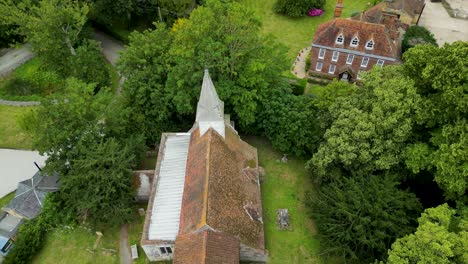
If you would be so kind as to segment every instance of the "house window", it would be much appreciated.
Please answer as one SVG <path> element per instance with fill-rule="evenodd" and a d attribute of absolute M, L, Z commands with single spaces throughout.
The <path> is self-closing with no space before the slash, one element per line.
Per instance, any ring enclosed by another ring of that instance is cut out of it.
<path fill-rule="evenodd" d="M 317 62 L 316 67 L 316 71 L 321 71 L 322 70 L 323 64 L 322 62 Z"/>
<path fill-rule="evenodd" d="M 325 54 L 326 50 L 322 48 L 320 48 L 318 58 L 320 59 L 324 59 Z"/>
<path fill-rule="evenodd" d="M 359 42 L 358 38 L 356 37 L 352 39 L 351 44 L 352 47 L 357 47 Z"/>
<path fill-rule="evenodd" d="M 384 64 L 384 60 L 383 59 L 379 59 L 377 62 L 377 66 L 378 64 L 381 68 Z"/>
<path fill-rule="evenodd" d="M 346 64 L 352 64 L 354 59 L 354 55 L 352 54 L 348 54 L 347 61 L 346 59 Z"/>
<path fill-rule="evenodd" d="M 330 74 L 334 74 L 336 66 L 333 64 L 331 64 L 329 68 L 328 74 L 329 73 Z"/>
<path fill-rule="evenodd" d="M 342 34 L 341 34 L 337 37 L 336 42 L 338 44 L 343 44 L 344 42 L 344 38 Z"/>
<path fill-rule="evenodd" d="M 7 253 L 8 251 L 12 246 L 13 245 L 11 240 L 9 240 L 4 246 L 1 250 L 2 252 Z"/>
<path fill-rule="evenodd" d="M 369 58 L 370 57 L 365 57 L 362 59 L 361 66 L 361 67 L 366 68 L 368 64 Z"/>
<path fill-rule="evenodd" d="M 170 247 L 159 247 L 161 254 L 172 254 L 172 248 Z"/>
<path fill-rule="evenodd" d="M 166 252 L 167 250 L 168 254 L 172 254 L 172 250 L 171 247 L 166 247 Z"/>
<path fill-rule="evenodd" d="M 332 60 L 333 62 L 337 62 L 339 57 L 339 52 L 337 51 L 333 51 Z"/>
<path fill-rule="evenodd" d="M 373 49 L 374 45 L 374 44 L 373 40 L 371 40 L 367 42 L 366 45 L 366 49 L 371 50 Z"/>

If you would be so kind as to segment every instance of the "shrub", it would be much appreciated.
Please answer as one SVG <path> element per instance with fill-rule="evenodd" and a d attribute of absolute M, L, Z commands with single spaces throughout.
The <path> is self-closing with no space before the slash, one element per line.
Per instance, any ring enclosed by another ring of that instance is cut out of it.
<path fill-rule="evenodd" d="M 402 52 L 404 52 L 410 48 L 411 48 L 417 45 L 424 44 L 429 44 L 433 45 L 438 46 L 433 34 L 427 29 L 426 28 L 421 26 L 413 25 L 408 28 L 403 37 L 402 44 Z"/>
<path fill-rule="evenodd" d="M 309 16 L 313 17 L 316 16 L 320 16 L 325 12 L 321 9 L 314 8 L 314 9 L 309 10 L 308 15 Z"/>
<path fill-rule="evenodd" d="M 284 14 L 291 17 L 297 17 L 306 16 L 309 10 L 318 8 L 322 8 L 325 4 L 325 0 L 277 0 L 274 6 L 274 11 L 281 14 Z"/>

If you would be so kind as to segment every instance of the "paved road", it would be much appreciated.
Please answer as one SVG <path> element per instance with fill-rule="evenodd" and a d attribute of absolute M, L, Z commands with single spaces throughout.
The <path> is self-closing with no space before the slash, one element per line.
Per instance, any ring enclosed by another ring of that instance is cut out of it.
<path fill-rule="evenodd" d="M 114 66 L 116 65 L 116 61 L 118 60 L 119 56 L 119 51 L 121 51 L 125 49 L 123 45 L 119 42 L 111 37 L 97 30 L 95 30 L 94 35 L 95 40 L 102 43 L 101 44 L 103 51 L 102 51 L 105 58 Z"/>
<path fill-rule="evenodd" d="M 46 158 L 44 156 L 40 156 L 38 152 L 36 151 L 15 150 L 9 149 L 0 149 L 0 198 L 13 191 L 16 190 L 18 182 L 31 178 L 37 171 L 37 169 L 33 163 L 35 161 L 42 167 L 45 163 Z"/>
<path fill-rule="evenodd" d="M 0 58 L 0 77 L 8 74 L 15 69 L 33 57 L 34 55 L 30 49 L 29 46 L 26 45 L 21 48 L 12 50 L 8 52 Z"/>
<path fill-rule="evenodd" d="M 419 25 L 423 26 L 429 29 L 434 34 L 437 41 L 439 45 L 443 45 L 446 42 L 451 43 L 457 40 L 468 41 L 468 20 L 458 19 L 453 18 L 449 16 L 446 10 L 440 2 L 434 2 L 426 1 L 426 5 L 419 21 Z"/>

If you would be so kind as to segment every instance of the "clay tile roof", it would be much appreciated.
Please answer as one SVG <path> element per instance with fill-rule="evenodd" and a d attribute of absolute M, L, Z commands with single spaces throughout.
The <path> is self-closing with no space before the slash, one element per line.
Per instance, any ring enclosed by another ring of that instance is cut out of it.
<path fill-rule="evenodd" d="M 237 134 L 230 126 L 225 126 L 225 139 L 214 130 L 210 129 L 200 138 L 198 128 L 192 133 L 187 162 L 185 183 L 180 222 L 179 235 L 194 232 L 204 227 L 239 237 L 242 243 L 257 249 L 264 249 L 264 237 L 262 220 L 252 220 L 245 208 L 246 204 L 261 216 L 262 214 L 260 187 L 258 183 L 258 171 L 255 178 L 247 167 L 258 170 L 257 150 L 241 140 Z"/>
<path fill-rule="evenodd" d="M 398 53 L 396 45 L 391 40 L 390 35 L 385 26 L 386 25 L 370 23 L 348 19 L 344 19 L 338 18 L 323 24 L 319 26 L 314 37 L 313 44 L 331 47 L 341 48 L 355 51 L 398 59 Z M 351 39 L 357 34 L 359 34 L 359 43 L 358 47 L 350 47 Z M 344 44 L 336 44 L 335 41 L 340 32 L 342 32 L 344 37 Z M 374 47 L 371 51 L 364 48 L 367 41 L 371 40 L 372 38 L 374 42 Z"/>
<path fill-rule="evenodd" d="M 204 231 L 197 233 L 189 234 L 178 236 L 175 242 L 175 248 L 173 262 L 175 264 L 239 264 L 239 254 L 240 248 L 239 239 L 234 236 L 229 235 L 225 233 L 219 232 Z"/>

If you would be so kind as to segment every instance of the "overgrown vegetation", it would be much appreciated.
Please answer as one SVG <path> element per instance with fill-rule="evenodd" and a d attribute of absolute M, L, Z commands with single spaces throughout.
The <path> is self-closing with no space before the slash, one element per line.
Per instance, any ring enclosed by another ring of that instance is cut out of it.
<path fill-rule="evenodd" d="M 32 149 L 32 138 L 23 131 L 19 125 L 19 121 L 24 114 L 35 109 L 35 107 L 20 107 L 0 105 L 0 148 L 25 149 Z"/>
<path fill-rule="evenodd" d="M 403 37 L 402 44 L 402 51 L 403 53 L 409 49 L 417 45 L 429 44 L 431 45 L 438 46 L 438 45 L 434 36 L 429 30 L 424 27 L 415 25 L 411 25 L 406 31 Z"/>

